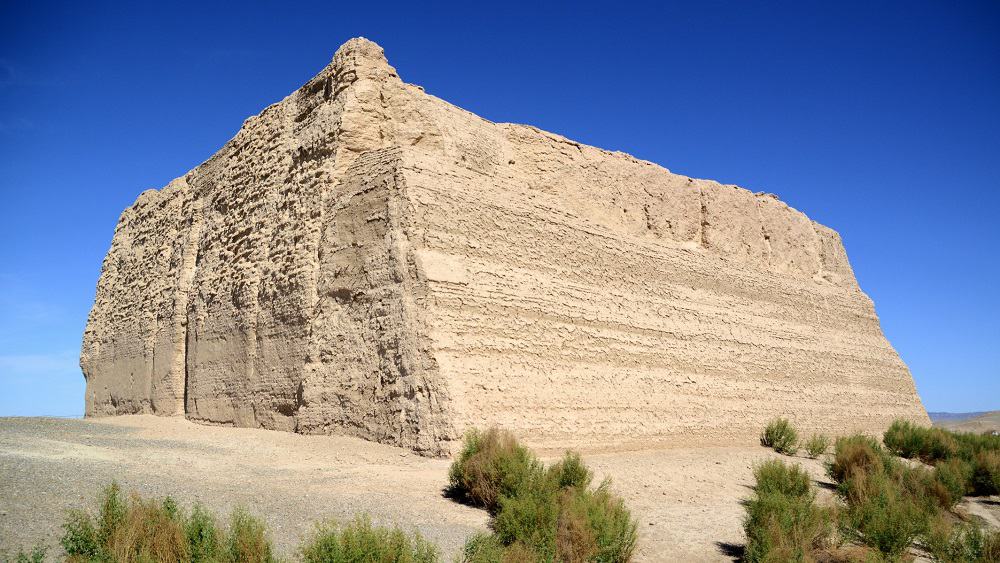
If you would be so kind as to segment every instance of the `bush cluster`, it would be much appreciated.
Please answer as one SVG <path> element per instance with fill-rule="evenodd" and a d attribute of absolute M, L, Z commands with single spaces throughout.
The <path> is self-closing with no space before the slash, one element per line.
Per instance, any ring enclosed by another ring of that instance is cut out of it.
<path fill-rule="evenodd" d="M 220 527 L 215 516 L 200 505 L 195 505 L 189 514 L 185 514 L 169 496 L 160 501 L 144 499 L 134 494 L 126 499 L 117 484 L 113 483 L 102 491 L 96 516 L 83 511 L 72 511 L 65 523 L 61 543 L 71 563 L 189 562 L 198 563 L 267 563 L 276 561 L 264 522 L 237 508 L 232 514 L 227 528 Z M 329 522 L 321 523 L 299 548 L 301 559 L 307 563 L 391 562 L 399 563 L 431 563 L 439 560 L 439 549 L 416 533 L 409 535 L 399 529 L 373 526 L 367 516 L 360 516 L 345 525 Z M 16 563 L 40 563 L 45 560 L 43 552 L 19 555 Z"/>
<path fill-rule="evenodd" d="M 906 423 L 895 423 L 887 434 L 886 442 L 894 452 L 904 452 L 935 464 L 933 468 L 906 464 L 872 438 L 858 435 L 839 439 L 836 444 L 834 456 L 828 467 L 829 474 L 838 484 L 838 490 L 847 505 L 843 522 L 845 529 L 859 541 L 875 549 L 884 557 L 891 559 L 899 558 L 917 538 L 923 538 L 925 543 L 943 545 L 939 533 L 935 538 L 935 523 L 969 491 L 974 467 L 959 456 L 963 446 L 948 433 L 926 432 L 922 436 Z M 948 541 L 952 543 L 966 541 L 967 534 Z"/>
<path fill-rule="evenodd" d="M 791 455 L 795 454 L 797 450 L 798 438 L 797 432 L 788 420 L 783 418 L 776 418 L 767 425 L 760 438 L 760 442 L 762 446 L 769 447 L 782 454 Z"/>
<path fill-rule="evenodd" d="M 954 525 L 946 518 L 939 516 L 933 520 L 922 542 L 923 546 L 934 559 L 939 561 L 950 562 L 989 563 L 1000 561 L 1000 531 L 985 531 L 975 526 L 968 524 Z"/>
<path fill-rule="evenodd" d="M 744 524 L 747 542 L 744 558 L 746 562 L 795 561 L 812 560 L 815 552 L 826 547 L 832 536 L 835 517 L 832 509 L 819 507 L 815 501 L 815 491 L 807 473 L 797 465 L 789 466 L 778 460 L 770 460 L 756 467 L 754 471 L 756 482 L 755 493 L 747 504 L 747 514 Z"/>
<path fill-rule="evenodd" d="M 239 509 L 232 514 L 228 531 L 221 529 L 212 515 L 197 505 L 189 516 L 184 514 L 169 496 L 161 501 L 143 499 L 137 495 L 125 498 L 117 484 L 113 483 L 101 493 L 97 515 L 92 515 L 83 511 L 71 511 L 63 527 L 64 532 L 61 542 L 70 562 L 121 562 L 144 561 L 171 562 L 273 562 L 271 542 L 266 537 L 265 524 Z"/>
<path fill-rule="evenodd" d="M 947 513 L 967 494 L 997 494 L 1000 490 L 1000 440 L 997 436 L 956 433 L 934 428 L 923 428 L 904 421 L 895 421 L 885 433 L 884 444 L 868 436 L 857 435 L 836 439 L 833 456 L 827 464 L 828 473 L 837 483 L 838 493 L 845 505 L 837 517 L 843 534 L 874 551 L 869 554 L 881 560 L 899 560 L 918 539 L 933 557 L 942 561 L 1000 561 L 1000 532 L 987 532 L 968 524 L 953 526 Z M 747 538 L 746 559 L 750 561 L 807 560 L 828 535 L 823 524 L 830 514 L 815 506 L 808 477 L 800 468 L 792 468 L 773 460 L 756 468 L 756 494 L 747 504 L 746 534 Z M 795 430 L 786 419 L 775 419 L 762 432 L 761 443 L 787 453 L 793 449 Z M 821 455 L 830 447 L 826 437 L 814 435 L 802 445 L 812 458 Z M 924 464 L 906 463 L 896 456 L 920 459 Z"/>
<path fill-rule="evenodd" d="M 896 420 L 882 437 L 887 448 L 901 457 L 918 459 L 928 464 L 932 464 L 940 469 L 944 463 L 951 466 L 944 470 L 964 477 L 967 488 L 963 493 L 970 493 L 974 495 L 989 495 L 1000 494 L 1000 436 L 949 431 L 938 428 L 926 428 L 915 425 L 907 421 Z"/>
<path fill-rule="evenodd" d="M 558 462 L 547 468 L 508 432 L 492 429 L 483 432 L 473 430 L 466 435 L 462 450 L 450 469 L 450 493 L 486 508 L 493 514 L 493 533 L 474 536 L 465 544 L 464 557 L 467 563 L 495 563 L 505 561 L 579 561 L 624 562 L 631 558 L 637 538 L 636 524 L 621 499 L 610 492 L 609 482 L 605 481 L 596 487 L 591 487 L 592 474 L 576 453 L 569 452 Z"/>

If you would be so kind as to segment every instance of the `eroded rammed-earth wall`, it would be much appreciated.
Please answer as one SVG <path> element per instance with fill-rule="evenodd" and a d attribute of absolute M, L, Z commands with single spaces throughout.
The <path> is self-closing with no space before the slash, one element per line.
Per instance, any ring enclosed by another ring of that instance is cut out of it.
<path fill-rule="evenodd" d="M 374 43 L 354 39 L 339 49 L 331 64 L 300 90 L 245 122 L 239 133 L 211 159 L 160 191 L 147 191 L 123 214 L 105 262 L 84 340 L 81 364 L 87 379 L 87 412 L 90 416 L 142 412 L 184 416 L 197 421 L 318 433 L 345 433 L 434 454 L 446 453 L 467 426 L 509 426 L 536 446 L 602 449 L 752 441 L 767 418 L 789 414 L 806 430 L 879 430 L 897 416 L 927 422 L 910 374 L 881 332 L 871 299 L 859 290 L 838 235 L 771 196 L 670 173 L 657 165 L 576 143 L 528 126 L 490 123 L 402 82 Z"/>

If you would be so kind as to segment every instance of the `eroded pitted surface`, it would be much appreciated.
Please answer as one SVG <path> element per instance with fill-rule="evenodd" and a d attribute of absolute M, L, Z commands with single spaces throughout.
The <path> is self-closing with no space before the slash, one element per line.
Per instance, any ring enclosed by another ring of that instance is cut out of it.
<path fill-rule="evenodd" d="M 881 333 L 871 300 L 859 290 L 838 235 L 771 196 L 673 174 L 658 165 L 583 145 L 527 126 L 491 123 L 402 82 L 374 43 L 355 38 L 339 49 L 330 65 L 300 90 L 247 121 L 235 138 L 203 165 L 159 192 L 148 191 L 123 215 L 102 274 L 82 349 L 89 415 L 152 412 L 220 424 L 354 435 L 434 454 L 446 453 L 467 426 L 509 426 L 536 446 L 599 449 L 642 447 L 658 443 L 727 443 L 752 441 L 761 425 L 776 414 L 790 415 L 807 430 L 879 430 L 896 416 L 927 422 L 909 372 Z"/>

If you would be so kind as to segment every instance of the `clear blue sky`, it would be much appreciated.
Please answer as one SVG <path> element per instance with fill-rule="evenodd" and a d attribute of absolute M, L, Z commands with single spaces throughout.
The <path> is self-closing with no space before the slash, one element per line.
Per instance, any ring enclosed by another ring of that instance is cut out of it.
<path fill-rule="evenodd" d="M 928 410 L 1000 410 L 1000 2 L 695 2 L 660 5 L 579 2 L 558 7 L 510 2 L 440 4 L 371 2 L 245 2 L 222 8 L 196 3 L 0 2 L 0 414 L 82 414 L 84 381 L 77 364 L 80 342 L 101 265 L 119 214 L 143 189 L 162 186 L 207 158 L 235 133 L 244 119 L 291 92 L 322 68 L 343 41 L 360 34 L 380 43 L 404 80 L 491 120 L 529 123 L 596 146 L 628 152 L 681 173 L 780 194 L 781 199 L 841 233 L 862 288 L 874 299 L 885 332 L 911 369 Z"/>

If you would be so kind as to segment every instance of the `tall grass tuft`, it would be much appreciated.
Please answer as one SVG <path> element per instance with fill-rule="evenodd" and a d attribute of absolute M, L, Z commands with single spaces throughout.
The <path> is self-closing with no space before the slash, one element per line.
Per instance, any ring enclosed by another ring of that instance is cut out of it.
<path fill-rule="evenodd" d="M 793 455 L 797 450 L 798 434 L 787 418 L 778 418 L 773 420 L 767 425 L 760 438 L 760 442 L 762 446 L 769 447 L 780 453 L 788 455 Z"/>

